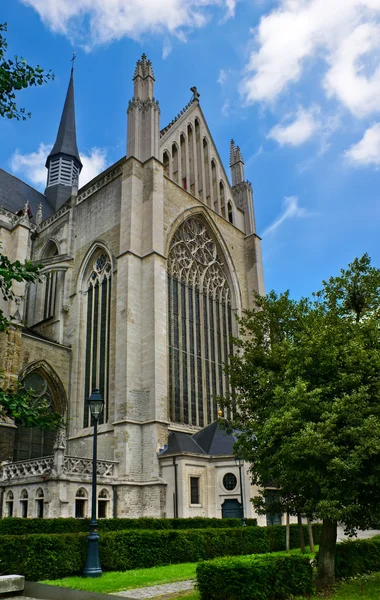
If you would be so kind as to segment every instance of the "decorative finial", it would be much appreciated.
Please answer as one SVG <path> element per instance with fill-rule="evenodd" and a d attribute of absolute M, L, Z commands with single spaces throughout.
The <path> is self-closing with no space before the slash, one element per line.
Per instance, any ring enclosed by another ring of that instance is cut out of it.
<path fill-rule="evenodd" d="M 223 412 L 220 410 L 218 410 L 218 416 L 220 419 L 223 415 Z"/>
<path fill-rule="evenodd" d="M 71 61 L 72 63 L 71 74 L 73 74 L 74 68 L 74 62 L 76 58 L 76 51 L 73 51 L 73 55 Z"/>
<path fill-rule="evenodd" d="M 197 88 L 198 87 L 194 86 L 190 88 L 190 90 L 193 94 L 193 96 L 191 100 L 192 101 L 198 100 L 200 96 L 199 91 L 198 93 Z"/>
<path fill-rule="evenodd" d="M 29 221 L 30 217 L 30 211 L 31 213 L 29 206 L 29 201 L 27 200 L 24 205 L 24 208 L 22 212 L 22 219 L 26 221 Z"/>
<path fill-rule="evenodd" d="M 39 225 L 41 224 L 43 216 L 42 208 L 42 204 L 41 202 L 38 206 L 36 216 L 36 224 Z"/>

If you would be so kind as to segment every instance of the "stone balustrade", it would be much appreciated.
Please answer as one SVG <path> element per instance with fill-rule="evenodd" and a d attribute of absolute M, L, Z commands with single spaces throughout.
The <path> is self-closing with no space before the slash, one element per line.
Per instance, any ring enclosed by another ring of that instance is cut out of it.
<path fill-rule="evenodd" d="M 52 475 L 62 475 L 86 477 L 91 478 L 92 474 L 92 459 L 68 456 L 63 456 L 62 467 L 60 468 L 55 456 L 50 456 L 31 460 L 14 462 L 3 465 L 0 470 L 0 481 L 13 480 L 38 476 L 44 478 L 48 478 Z M 97 460 L 97 476 L 111 479 L 117 476 L 117 462 L 113 461 Z"/>
<path fill-rule="evenodd" d="M 50 456 L 37 459 L 24 461 L 20 461 L 7 464 L 2 466 L 0 480 L 3 480 L 25 478 L 37 476 L 48 476 L 54 471 L 54 457 Z"/>
<path fill-rule="evenodd" d="M 92 476 L 92 459 L 67 456 L 65 456 L 63 462 L 63 473 L 70 475 L 78 475 L 82 476 L 87 475 Z M 111 461 L 97 460 L 97 476 L 112 478 L 116 476 L 116 470 L 117 462 Z"/>

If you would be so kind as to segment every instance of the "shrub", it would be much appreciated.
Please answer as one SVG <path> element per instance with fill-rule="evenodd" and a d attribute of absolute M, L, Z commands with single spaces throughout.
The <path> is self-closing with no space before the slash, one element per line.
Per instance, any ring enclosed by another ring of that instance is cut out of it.
<path fill-rule="evenodd" d="M 271 552 L 281 551 L 286 549 L 286 527 L 281 525 L 267 527 L 269 546 Z M 290 527 L 290 548 L 297 548 L 300 546 L 299 539 L 298 525 L 292 524 Z M 322 530 L 322 524 L 316 523 L 312 525 L 314 541 L 315 544 L 319 544 Z M 309 539 L 307 526 L 303 524 L 303 529 L 305 544 L 309 545 Z"/>
<path fill-rule="evenodd" d="M 273 556 L 251 557 L 223 558 L 200 563 L 197 568 L 197 582 L 201 600 L 277 600 L 289 598 L 294 595 L 309 594 L 313 592 L 313 576 L 312 567 L 308 559 L 300 556 Z"/>
<path fill-rule="evenodd" d="M 87 534 L 33 534 L 26 536 L 1 536 L 0 543 L 0 571 L 1 575 L 16 573 L 24 575 L 28 580 L 54 579 L 81 573 L 85 564 L 87 544 Z"/>
<path fill-rule="evenodd" d="M 103 533 L 100 538 L 101 565 L 105 571 L 122 570 L 185 562 L 193 562 L 225 555 L 236 555 L 268 552 L 269 547 L 265 528 L 254 527 L 240 528 L 231 528 L 209 529 L 145 531 L 131 530 Z M 87 534 L 33 534 L 26 536 L 0 536 L 0 574 L 10 574 L 16 572 L 24 575 L 30 580 L 53 579 L 81 573 L 84 567 L 87 543 Z"/>
<path fill-rule="evenodd" d="M 136 519 L 120 518 L 114 519 L 103 519 L 98 521 L 98 531 L 120 531 L 128 529 L 158 529 L 182 529 L 229 528 L 241 526 L 241 520 L 236 518 L 227 519 L 205 518 L 156 519 L 150 518 L 140 518 Z M 89 519 L 60 518 L 52 519 L 25 519 L 10 517 L 12 518 L 0 519 L 0 535 L 22 535 L 38 533 L 44 533 L 48 534 L 59 533 L 75 533 L 82 532 L 87 533 L 89 530 Z M 257 525 L 257 519 L 247 519 L 247 525 L 253 526 Z"/>
<path fill-rule="evenodd" d="M 369 539 L 346 541 L 336 545 L 335 573 L 338 578 L 345 578 L 367 573 L 380 571 L 380 536 Z"/>

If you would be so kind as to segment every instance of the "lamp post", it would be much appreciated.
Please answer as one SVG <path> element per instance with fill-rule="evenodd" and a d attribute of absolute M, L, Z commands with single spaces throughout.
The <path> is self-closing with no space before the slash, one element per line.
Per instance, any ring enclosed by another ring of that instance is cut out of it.
<path fill-rule="evenodd" d="M 99 390 L 95 389 L 88 400 L 88 404 L 94 421 L 93 452 L 92 487 L 90 533 L 88 537 L 88 543 L 86 565 L 83 573 L 84 577 L 100 577 L 102 573 L 99 556 L 99 549 L 98 544 L 99 536 L 97 532 L 96 509 L 97 466 L 97 424 L 103 410 L 104 402 Z"/>
<path fill-rule="evenodd" d="M 242 526 L 246 525 L 245 521 L 244 508 L 244 501 L 243 486 L 242 473 L 242 469 L 244 464 L 244 460 L 243 459 L 239 457 L 235 457 L 235 462 L 239 469 L 240 490 L 241 500 L 241 518 Z"/>

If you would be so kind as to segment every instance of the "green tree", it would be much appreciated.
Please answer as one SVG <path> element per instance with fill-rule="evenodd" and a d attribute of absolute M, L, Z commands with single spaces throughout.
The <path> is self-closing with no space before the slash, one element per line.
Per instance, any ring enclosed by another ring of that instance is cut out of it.
<path fill-rule="evenodd" d="M 16 92 L 28 87 L 41 85 L 55 78 L 51 71 L 46 71 L 39 66 L 32 67 L 22 58 L 16 56 L 12 59 L 5 58 L 5 54 L 7 50 L 7 43 L 5 38 L 1 32 L 7 32 L 7 23 L 0 24 L 0 117 L 5 116 L 10 119 L 24 120 L 32 115 L 26 112 L 24 108 L 18 108 L 16 104 Z"/>
<path fill-rule="evenodd" d="M 27 427 L 37 427 L 41 429 L 57 429 L 63 425 L 62 417 L 59 413 L 52 411 L 50 405 L 45 399 L 36 398 L 32 391 L 25 390 L 21 383 L 16 390 L 6 389 L 7 390 L 0 389 L 0 417 L 8 417 Z"/>
<path fill-rule="evenodd" d="M 18 261 L 11 262 L 8 257 L 0 253 L 0 292 L 4 300 L 7 301 L 14 299 L 16 296 L 12 286 L 14 282 L 29 282 L 31 283 L 39 281 L 39 266 L 34 264 L 30 261 L 26 261 L 22 263 Z M 3 310 L 0 309 L 0 332 L 4 332 L 8 330 L 10 324 L 9 320 L 5 316 Z"/>
<path fill-rule="evenodd" d="M 28 427 L 39 427 L 43 429 L 53 428 L 55 429 L 62 425 L 62 416 L 52 411 L 49 405 L 44 399 L 36 398 L 32 391 L 26 391 L 20 383 L 15 390 L 0 384 L 0 418 L 9 417 L 19 422 Z M 13 282 L 34 282 L 39 281 L 39 266 L 27 261 L 23 264 L 19 261 L 12 262 L 4 255 L 0 254 L 0 292 L 4 300 L 8 301 L 15 298 L 15 293 L 12 288 Z M 0 308 L 0 331 L 3 335 L 7 334 L 11 323 Z"/>
<path fill-rule="evenodd" d="M 250 463 L 252 481 L 264 492 L 268 483 L 281 489 L 279 510 L 323 520 L 323 529 L 318 560 L 317 588 L 325 589 L 334 583 L 334 561 L 338 522 L 343 523 L 348 531 L 369 527 L 379 520 L 380 511 L 380 270 L 371 266 L 370 258 L 365 254 L 361 259 L 356 259 L 337 277 L 331 277 L 311 299 L 291 300 L 288 292 L 278 295 L 272 292 L 265 297 L 256 296 L 257 309 L 246 312 L 240 322 L 240 338 L 235 340 L 237 350 L 227 367 L 234 395 L 221 400 L 224 406 L 235 407 L 234 416 L 225 426 L 240 431 L 236 451 Z M 259 510 L 265 510 L 265 498 L 256 498 L 254 503 Z"/>

